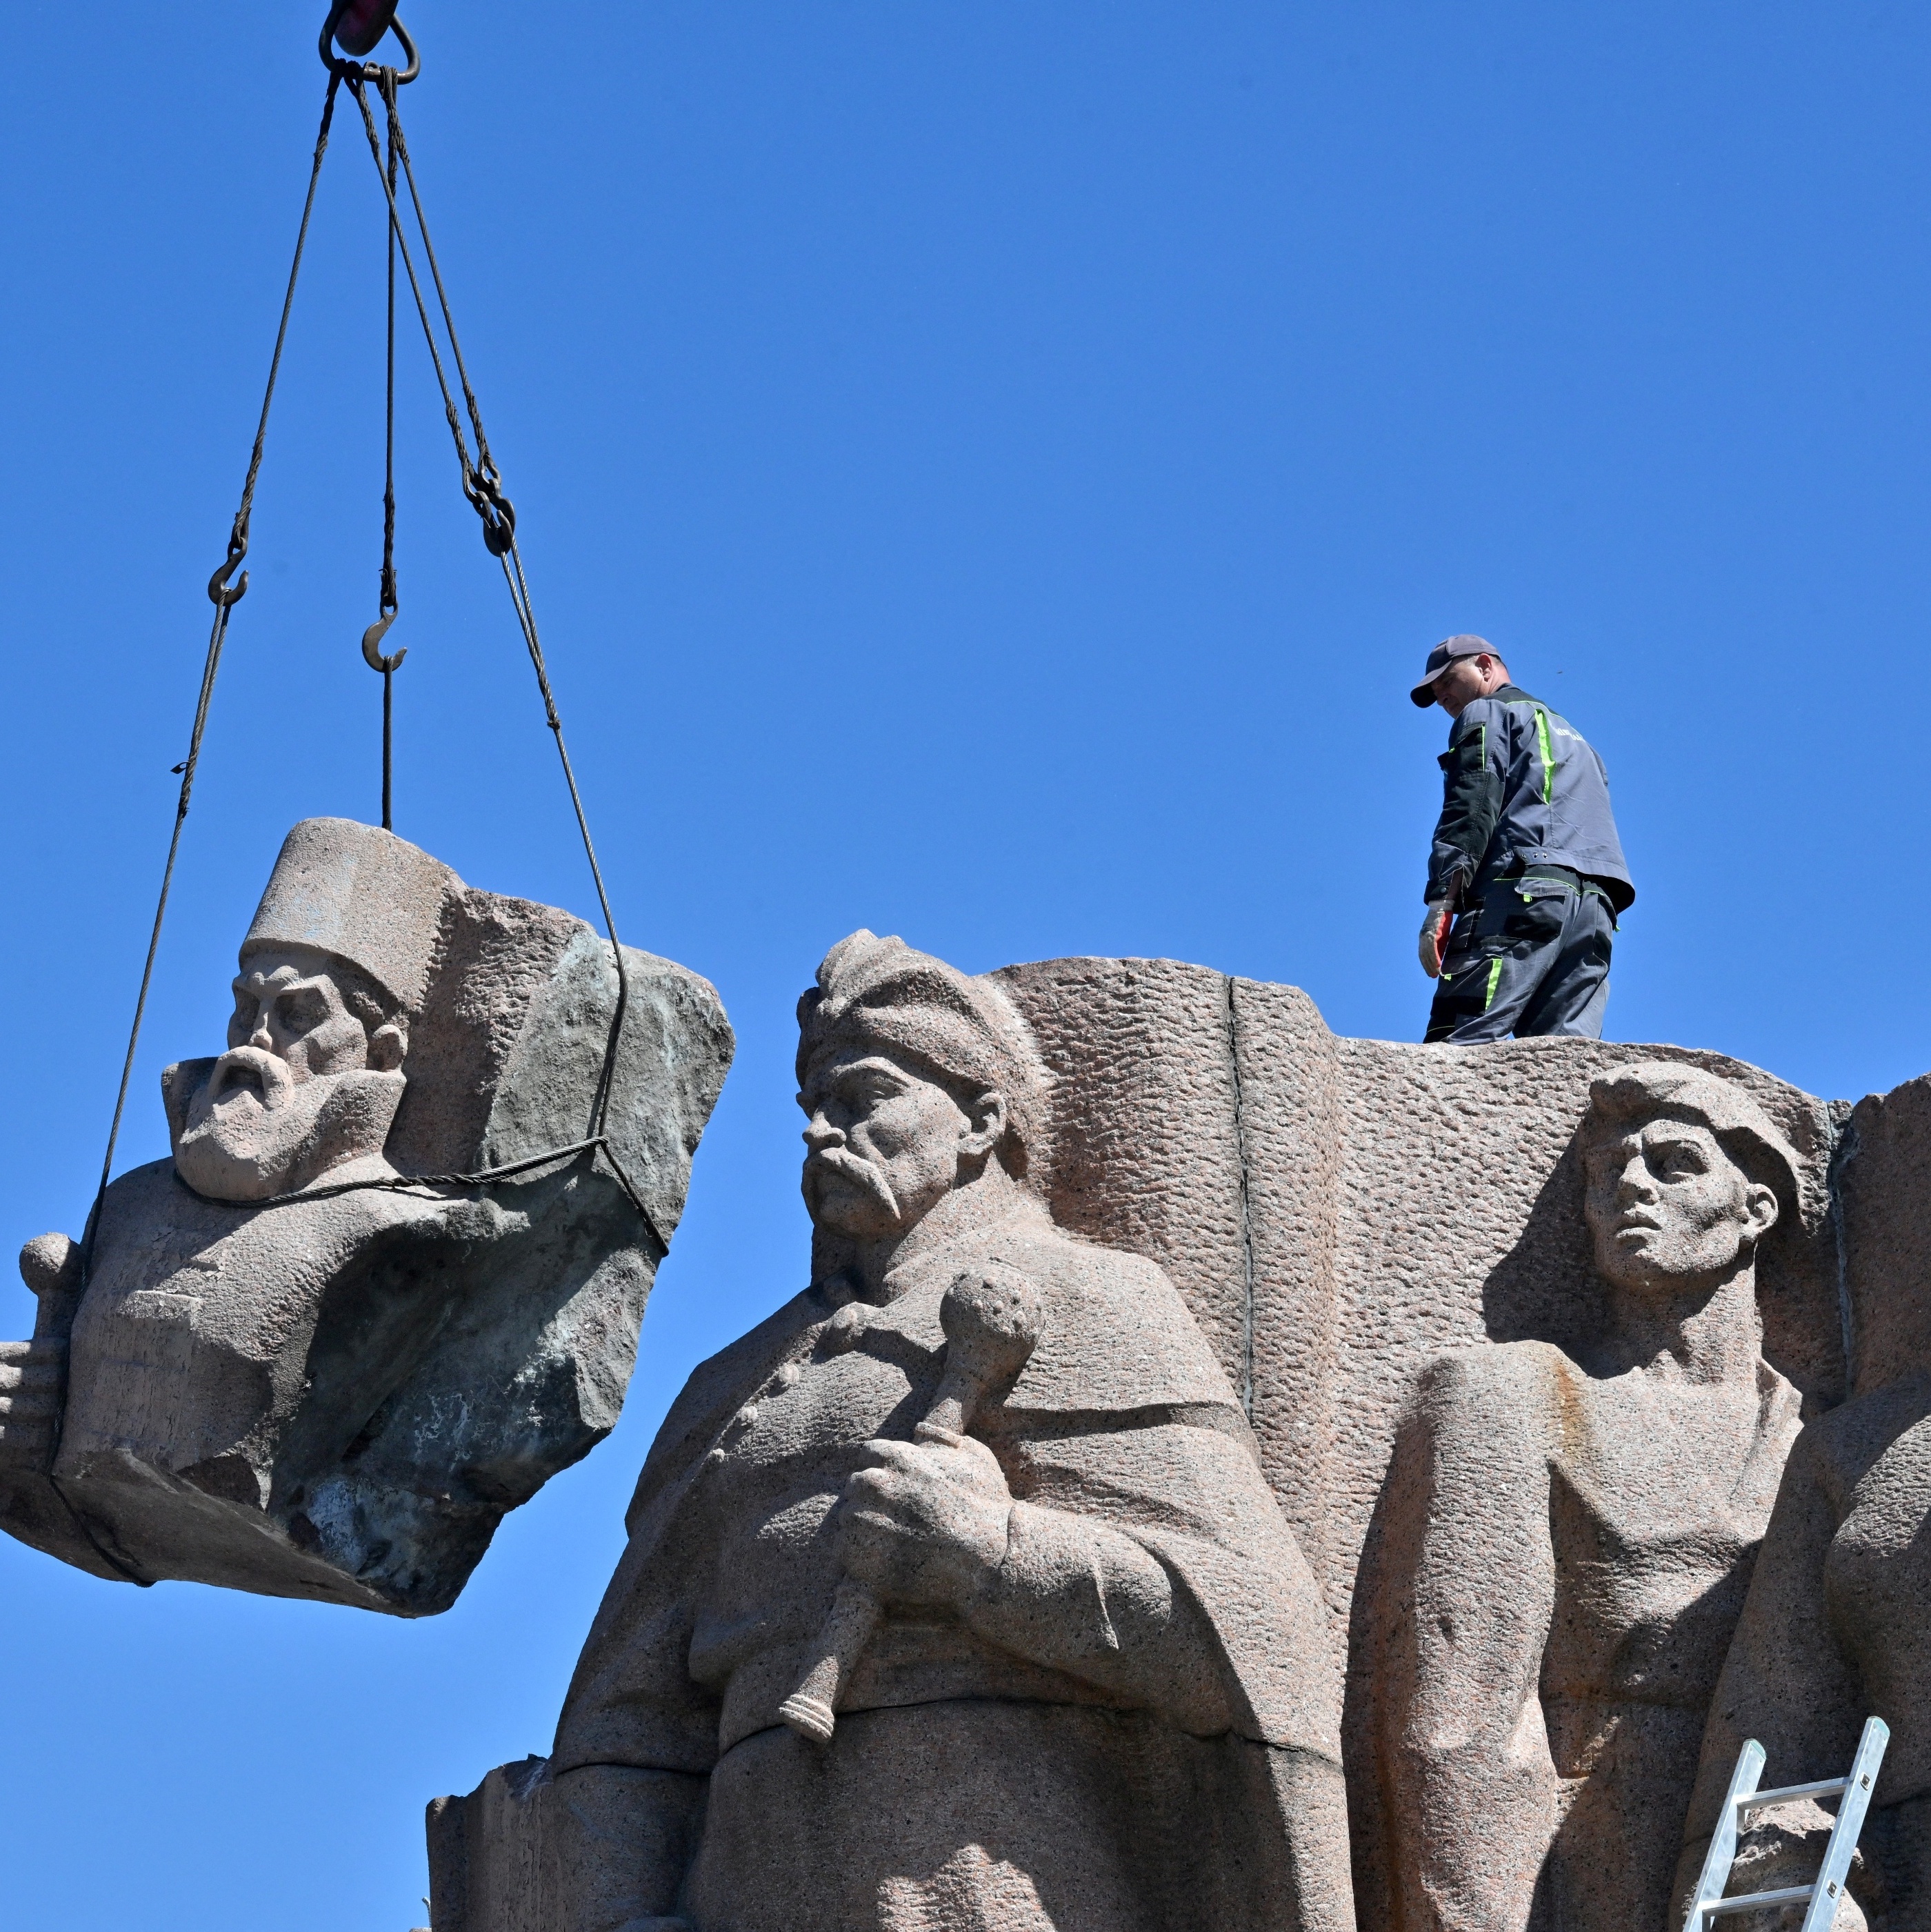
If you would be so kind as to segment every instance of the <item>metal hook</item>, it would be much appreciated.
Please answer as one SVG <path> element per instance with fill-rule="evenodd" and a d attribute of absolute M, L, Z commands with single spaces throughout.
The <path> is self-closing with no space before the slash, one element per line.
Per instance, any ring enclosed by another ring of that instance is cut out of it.
<path fill-rule="evenodd" d="M 221 609 L 226 610 L 239 601 L 248 589 L 249 574 L 244 569 L 238 582 L 230 586 L 227 580 L 246 559 L 247 547 L 244 541 L 238 544 L 231 543 L 229 556 L 209 579 L 207 591 L 211 602 Z"/>
<path fill-rule="evenodd" d="M 324 67 L 345 80 L 359 79 L 375 82 L 385 70 L 376 63 L 365 63 L 358 57 L 370 52 L 387 32 L 394 32 L 407 59 L 407 68 L 394 74 L 398 85 L 416 80 L 421 70 L 420 55 L 412 38 L 395 14 L 395 0 L 335 0 L 322 28 L 317 47 Z M 342 46 L 358 58 L 343 61 L 332 52 L 332 45 L 339 38 Z"/>
<path fill-rule="evenodd" d="M 390 656 L 382 655 L 378 647 L 397 614 L 394 609 L 386 611 L 364 632 L 361 646 L 362 655 L 371 669 L 386 674 L 399 667 L 406 655 L 406 646 Z"/>

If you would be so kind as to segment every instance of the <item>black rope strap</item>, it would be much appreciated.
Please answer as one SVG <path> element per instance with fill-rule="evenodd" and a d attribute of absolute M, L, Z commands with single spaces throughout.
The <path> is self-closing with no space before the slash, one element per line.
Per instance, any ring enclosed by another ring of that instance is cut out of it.
<path fill-rule="evenodd" d="M 601 1151 L 658 1250 L 658 1261 L 668 1252 L 668 1242 L 607 1137 L 601 1135 L 475 1172 L 407 1174 L 318 1185 L 251 1200 L 232 1200 L 205 1194 L 193 1186 L 175 1170 L 174 1178 L 186 1192 L 209 1204 L 244 1210 L 261 1210 L 340 1197 L 357 1192 L 382 1191 L 411 1194 L 412 1198 L 433 1199 L 441 1197 L 414 1192 L 422 1189 L 472 1189 L 490 1185 L 562 1161 Z"/>

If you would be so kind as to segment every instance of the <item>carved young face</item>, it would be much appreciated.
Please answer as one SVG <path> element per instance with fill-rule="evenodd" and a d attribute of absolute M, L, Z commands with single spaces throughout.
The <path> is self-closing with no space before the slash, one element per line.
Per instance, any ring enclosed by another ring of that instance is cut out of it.
<path fill-rule="evenodd" d="M 400 1026 L 391 1022 L 371 1028 L 351 1006 L 340 973 L 325 955 L 298 950 L 251 955 L 233 983 L 235 1007 L 228 1028 L 229 1046 L 190 1100 L 175 1152 L 177 1166 L 191 1185 L 225 1199 L 259 1198 L 303 1185 L 318 1172 L 382 1150 L 403 1083 L 397 1070 L 406 1045 Z"/>
<path fill-rule="evenodd" d="M 960 1182 L 963 1166 L 980 1165 L 1005 1129 L 1003 1101 L 996 1092 L 979 1096 L 965 1106 L 946 1085 L 892 1058 L 853 1051 L 822 1060 L 814 1065 L 799 1100 L 810 1121 L 803 1136 L 808 1150 L 802 1178 L 805 1201 L 815 1223 L 862 1241 L 880 1240 L 908 1231 Z"/>
<path fill-rule="evenodd" d="M 1585 1144 L 1586 1208 L 1599 1271 L 1612 1282 L 1638 1292 L 1672 1292 L 1728 1273 L 1775 1222 L 1779 1209 L 1774 1190 L 1750 1178 L 1726 1153 L 1711 1130 L 1699 1123 L 1661 1117 L 1638 1125 L 1599 1130 Z"/>

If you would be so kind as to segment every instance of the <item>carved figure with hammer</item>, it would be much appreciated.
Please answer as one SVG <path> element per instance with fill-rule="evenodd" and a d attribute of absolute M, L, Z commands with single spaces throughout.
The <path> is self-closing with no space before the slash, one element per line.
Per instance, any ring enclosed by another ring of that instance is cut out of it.
<path fill-rule="evenodd" d="M 998 986 L 864 932 L 834 948 L 800 1005 L 799 1097 L 808 1119 L 803 1192 L 814 1225 L 812 1286 L 694 1375 L 658 1435 L 628 1518 L 630 1542 L 579 1664 L 550 1759 L 495 1772 L 477 1795 L 431 1808 L 436 1924 L 470 1932 L 1348 1932 L 1353 1919 L 1338 1744 L 1339 1672 L 1311 1574 L 1261 1474 L 1240 1406 L 1183 1302 L 1156 1265 L 1062 1233 L 1047 1208 L 1051 1081 L 1028 1030 Z"/>

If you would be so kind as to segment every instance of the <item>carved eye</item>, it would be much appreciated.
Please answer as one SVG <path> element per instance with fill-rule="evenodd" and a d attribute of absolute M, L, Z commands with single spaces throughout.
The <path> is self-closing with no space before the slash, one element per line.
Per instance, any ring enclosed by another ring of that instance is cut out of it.
<path fill-rule="evenodd" d="M 277 1004 L 277 1016 L 284 1031 L 292 1034 L 302 1034 L 313 1030 L 327 1017 L 326 1004 L 313 990 L 304 989 L 281 996 Z"/>
<path fill-rule="evenodd" d="M 1656 1170 L 1662 1178 L 1670 1180 L 1680 1180 L 1699 1176 L 1707 1171 L 1707 1165 L 1697 1148 L 1685 1144 L 1675 1144 L 1661 1150 L 1655 1162 Z"/>

